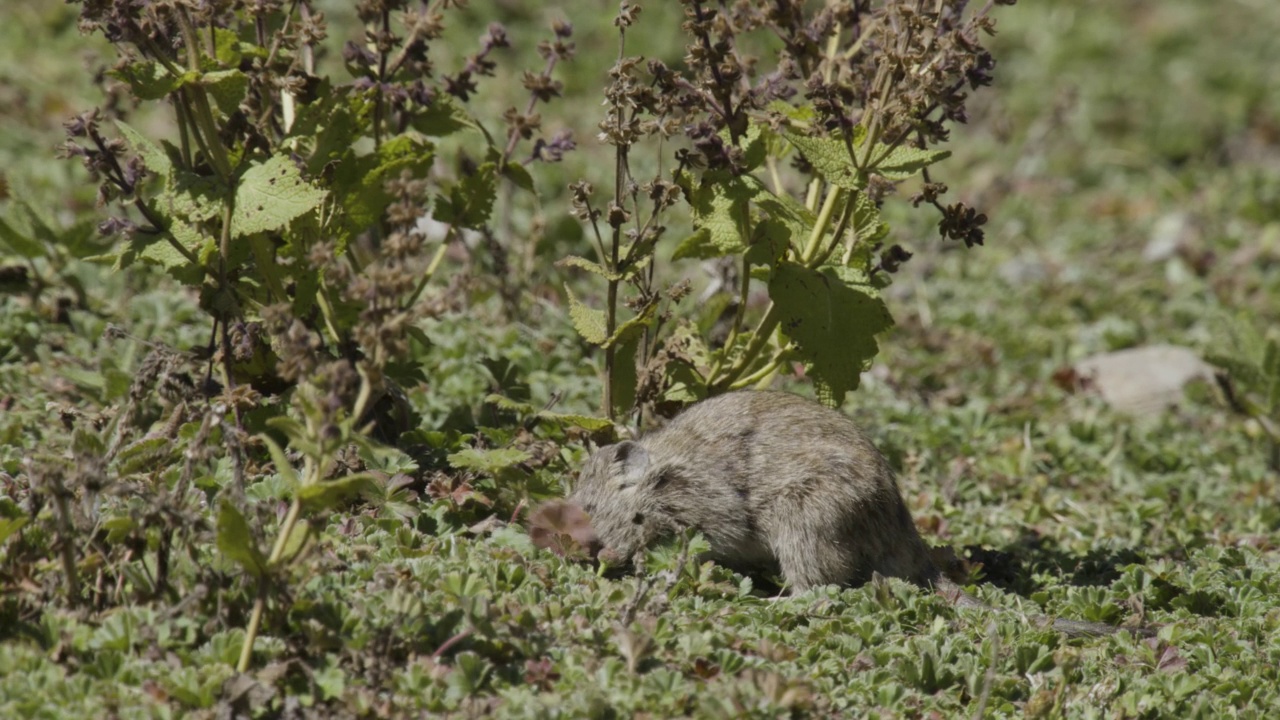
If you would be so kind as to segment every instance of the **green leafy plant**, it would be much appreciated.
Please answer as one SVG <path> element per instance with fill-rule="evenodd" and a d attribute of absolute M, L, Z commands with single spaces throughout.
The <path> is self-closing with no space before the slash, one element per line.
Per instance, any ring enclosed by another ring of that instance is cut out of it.
<path fill-rule="evenodd" d="M 642 22 L 639 6 L 623 1 L 615 23 L 621 39 L 618 59 L 611 72 L 600 136 L 616 149 L 613 198 L 601 204 L 588 182 L 573 186 L 575 213 L 591 227 L 598 259 L 568 258 L 563 263 L 602 278 L 607 287 L 605 308 L 594 310 L 569 291 L 570 314 L 582 338 L 604 350 L 606 413 L 615 418 L 644 403 L 678 404 L 732 389 L 767 383 L 779 372 L 802 366 L 824 401 L 837 405 L 878 351 L 875 336 L 893 324 L 879 293 L 910 253 L 898 245 L 886 245 L 889 229 L 880 217 L 880 205 L 903 182 L 921 174 L 925 180 L 911 200 L 940 210 L 939 234 L 970 246 L 982 243 L 985 216 L 959 203 L 944 207 L 937 198 L 948 188 L 931 180 L 927 169 L 950 154 L 932 147 L 948 139 L 948 124 L 964 121 L 967 91 L 990 83 L 994 61 L 979 41 L 995 27 L 986 7 L 968 12 L 965 2 L 837 2 L 819 8 L 787 3 L 774 9 L 684 1 L 686 47 L 683 68 L 625 55 L 625 40 Z M 719 260 L 726 279 L 693 328 L 675 323 L 673 307 L 689 294 L 686 284 L 659 290 L 655 280 L 656 247 L 665 230 L 661 218 L 678 206 L 690 212 L 694 232 L 678 243 L 671 259 Z M 643 180 L 632 175 L 633 157 L 643 145 L 675 161 L 669 175 Z M 767 31 L 776 60 L 762 62 L 751 35 Z M 765 285 L 768 301 L 752 320 L 753 281 Z M 708 342 L 717 323 L 725 329 Z"/>
<path fill-rule="evenodd" d="M 1218 376 L 1219 384 L 1233 410 L 1251 420 L 1265 438 L 1268 448 L 1268 462 L 1273 471 L 1280 472 L 1280 333 L 1259 331 L 1247 318 L 1239 317 L 1225 321 L 1226 336 L 1215 346 L 1215 351 L 1206 354 L 1206 360 L 1222 369 L 1223 373 Z"/>
<path fill-rule="evenodd" d="M 146 458 L 182 450 L 174 435 L 196 416 L 200 448 L 218 433 L 231 459 L 231 483 L 209 482 L 200 487 L 215 500 L 217 546 L 258 588 L 236 667 L 247 670 L 267 605 L 316 535 L 315 519 L 362 489 L 377 490 L 376 476 L 360 470 L 376 453 L 369 437 L 392 442 L 414 422 L 399 383 L 422 380 L 420 371 L 402 361 L 431 343 L 419 323 L 458 306 L 463 275 L 428 293 L 449 248 L 465 230 L 485 230 L 492 217 L 499 183 L 532 191 L 532 178 L 515 153 L 522 143 L 536 141 L 529 161 L 557 161 L 573 144 L 566 135 L 544 141 L 535 107 L 559 94 L 552 71 L 573 52 L 570 26 L 557 22 L 540 50 L 544 67 L 524 77 L 530 100 L 505 114 L 506 138 L 499 143 L 464 107 L 509 41 L 502 25 L 490 24 L 474 53 L 454 72 L 437 71 L 430 54 L 444 44 L 446 3 L 362 2 L 356 8 L 364 36 L 341 47 L 347 82 L 324 70 L 328 23 L 309 3 L 84 2 L 81 29 L 101 34 L 113 45 L 119 59 L 109 72 L 138 104 L 170 108 L 173 136 L 156 139 L 132 126 L 117 107 L 83 113 L 67 124 L 66 156 L 80 158 L 99 185 L 99 203 L 121 206 L 126 212 L 99 227 L 115 240 L 96 259 L 122 271 L 141 263 L 157 266 L 199 294 L 200 306 L 212 320 L 205 382 L 187 382 L 191 397 L 218 398 L 201 420 L 185 404 L 167 410 L 172 433 L 149 442 Z M 289 501 L 269 551 L 262 550 L 246 490 L 250 464 L 264 447 L 277 475 L 268 496 Z M 70 600 L 80 595 L 69 501 L 76 493 L 55 471 L 46 484 L 56 507 Z M 108 459 L 128 443 L 143 419 L 127 412 L 115 421 Z M 4 223 L 0 235 L 24 252 L 35 241 Z M 197 481 L 186 471 L 169 485 L 182 503 Z M 472 459 L 492 473 L 524 457 Z M 418 225 L 428 218 L 444 235 L 429 239 Z M 142 401 L 150 385 L 135 383 L 134 400 Z M 468 468 L 464 451 L 453 455 L 460 469 Z M 354 447 L 365 460 L 344 463 Z M 210 378 L 216 362 L 222 383 Z"/>

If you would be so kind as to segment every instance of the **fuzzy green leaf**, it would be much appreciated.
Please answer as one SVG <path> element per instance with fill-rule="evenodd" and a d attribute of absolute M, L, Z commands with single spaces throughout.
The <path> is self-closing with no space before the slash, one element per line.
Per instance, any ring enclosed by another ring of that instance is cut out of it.
<path fill-rule="evenodd" d="M 647 305 L 643 312 L 629 319 L 616 328 L 614 334 L 600 345 L 607 348 L 613 345 L 625 343 L 640 334 L 644 329 L 652 323 L 657 310 L 657 303 Z"/>
<path fill-rule="evenodd" d="M 318 207 L 325 200 L 326 192 L 305 181 L 292 160 L 285 156 L 275 156 L 264 162 L 255 164 L 243 173 L 238 182 L 231 230 L 235 236 L 244 236 L 256 233 L 282 230 L 294 219 Z"/>
<path fill-rule="evenodd" d="M 1269 377 L 1275 379 L 1280 379 L 1280 341 L 1273 337 L 1266 340 L 1261 367 L 1262 372 Z"/>
<path fill-rule="evenodd" d="M 533 193 L 535 189 L 534 181 L 530 173 L 522 164 L 515 162 L 509 162 L 504 166 L 502 175 L 512 182 L 518 187 L 527 192 Z"/>
<path fill-rule="evenodd" d="M 866 177 L 859 170 L 844 140 L 837 138 L 811 137 L 786 129 L 782 134 L 792 145 L 798 149 L 809 163 L 827 182 L 847 190 L 860 190 L 866 186 Z M 855 141 L 852 147 L 857 148 L 859 143 Z"/>
<path fill-rule="evenodd" d="M 535 407 L 531 403 L 521 402 L 500 394 L 492 393 L 485 396 L 484 402 L 494 406 L 501 410 L 511 412 L 522 414 L 528 414 L 533 413 Z"/>
<path fill-rule="evenodd" d="M 247 522 L 239 510 L 228 501 L 224 500 L 221 504 L 217 520 L 217 546 L 223 554 L 234 561 L 256 578 L 261 578 L 266 571 L 266 559 L 256 545 Z"/>
<path fill-rule="evenodd" d="M 158 265 L 171 272 L 183 271 L 185 269 L 195 269 L 194 277 L 198 277 L 198 269 L 191 267 L 188 258 L 161 236 L 138 233 L 124 242 L 117 244 L 111 252 L 86 258 L 87 261 L 112 263 L 113 269 L 118 271 L 128 267 L 139 261 L 143 261 Z M 176 234 L 173 236 L 185 245 L 186 241 Z M 198 236 L 193 235 L 187 239 L 195 241 Z"/>
<path fill-rule="evenodd" d="M 751 185 L 751 176 L 735 177 L 723 172 L 709 171 L 703 175 L 697 188 L 688 193 L 693 222 L 700 235 L 693 243 L 687 240 L 677 249 L 676 259 L 687 257 L 709 258 L 737 254 L 746 248 L 746 228 L 750 221 L 751 202 L 760 187 L 758 181 Z"/>
<path fill-rule="evenodd" d="M 225 187 L 217 178 L 202 176 L 183 170 L 178 170 L 170 173 L 166 187 L 157 198 L 156 205 L 159 210 L 170 216 L 179 216 L 190 222 L 198 222 L 210 220 L 220 215 L 224 208 Z"/>
<path fill-rule="evenodd" d="M 202 84 L 219 109 L 226 115 L 230 115 L 236 112 L 244 99 L 248 88 L 248 77 L 241 71 L 237 69 L 210 72 L 203 75 Z"/>
<path fill-rule="evenodd" d="M 298 496 L 305 510 L 310 511 L 332 509 L 351 497 L 361 493 L 370 491 L 376 487 L 371 475 L 364 474 L 354 474 L 340 478 L 316 482 L 305 485 L 299 489 Z"/>
<path fill-rule="evenodd" d="M 124 138 L 139 156 L 147 170 L 161 176 L 167 175 L 172 169 L 172 163 L 168 155 L 159 147 L 133 128 L 118 119 L 115 123 L 118 130 Z"/>
<path fill-rule="evenodd" d="M 769 217 L 783 223 L 793 238 L 798 233 L 807 234 L 814 222 L 813 215 L 789 198 L 777 196 L 753 176 L 734 177 L 722 172 L 709 172 L 704 174 L 696 189 L 686 189 L 691 207 L 696 231 L 679 245 L 673 258 L 711 258 L 741 253 L 753 243 L 766 239 L 770 242 L 770 254 L 775 250 L 785 249 L 791 238 L 783 238 L 778 227 L 771 228 L 762 236 L 754 226 Z"/>
<path fill-rule="evenodd" d="M 170 74 L 161 63 L 151 61 L 137 61 L 116 69 L 110 70 L 107 74 L 128 84 L 134 95 L 141 100 L 154 100 L 163 98 L 184 85 L 199 78 L 198 73 L 186 72 L 180 75 Z"/>
<path fill-rule="evenodd" d="M 711 231 L 706 227 L 696 230 L 678 244 L 672 256 L 673 261 L 689 258 L 698 259 L 707 259 L 724 256 L 730 253 L 723 250 L 711 241 Z"/>
<path fill-rule="evenodd" d="M 604 312 L 589 307 L 580 302 L 566 283 L 565 289 L 568 301 L 570 318 L 575 329 L 584 340 L 594 345 L 602 345 L 608 338 Z"/>
<path fill-rule="evenodd" d="M 637 351 L 642 333 L 633 333 L 621 341 L 615 351 L 615 363 L 612 375 L 607 380 L 610 384 L 610 394 L 615 416 L 626 417 L 634 408 L 638 381 L 638 374 L 636 360 Z"/>
<path fill-rule="evenodd" d="M 172 449 L 172 442 L 168 437 L 146 437 L 124 446 L 116 455 L 117 471 L 120 476 L 125 476 L 148 469 L 157 470 L 164 467 Z"/>
<path fill-rule="evenodd" d="M 828 400 L 841 400 L 846 392 L 857 387 L 860 373 L 879 350 L 875 335 L 892 326 L 892 319 L 878 292 L 862 274 L 850 268 L 826 266 L 817 272 L 795 263 L 785 262 L 776 268 L 769 282 L 769 292 L 781 315 L 780 330 L 796 344 L 797 355 L 806 365 Z"/>
<path fill-rule="evenodd" d="M 19 256 L 25 259 L 32 259 L 44 257 L 45 249 L 43 244 L 26 234 L 20 232 L 4 219 L 0 217 L 0 243 Z"/>
<path fill-rule="evenodd" d="M 496 163 L 488 162 L 481 165 L 473 172 L 458 180 L 449 190 L 447 195 L 443 194 L 439 197 L 433 217 L 440 222 L 478 230 L 487 222 L 490 216 L 496 196 Z"/>
<path fill-rule="evenodd" d="M 259 438 L 266 446 L 271 457 L 276 471 L 289 487 L 296 488 L 299 483 L 298 475 L 290 463 L 284 450 L 273 438 L 266 434 L 259 434 Z"/>
<path fill-rule="evenodd" d="M 918 173 L 923 169 L 937 162 L 950 156 L 950 151 L 942 150 L 924 150 L 903 145 L 896 148 L 883 160 L 876 164 L 871 170 L 893 181 L 904 180 Z M 876 154 L 882 151 L 882 146 L 877 146 Z"/>
<path fill-rule="evenodd" d="M 493 475 L 505 469 L 526 461 L 531 457 L 527 452 L 513 448 L 501 448 L 484 450 L 475 448 L 470 448 L 448 455 L 447 459 L 451 466 L 460 470 L 471 470 Z"/>
<path fill-rule="evenodd" d="M 434 156 L 434 148 L 430 143 L 406 136 L 401 136 L 385 142 L 375 154 L 358 156 L 351 150 L 345 154 L 335 174 L 334 191 L 339 204 L 345 211 L 348 231 L 356 233 L 380 222 L 384 211 L 394 198 L 385 189 L 386 180 L 397 178 L 406 170 L 414 177 L 423 177 L 429 172 Z"/>
<path fill-rule="evenodd" d="M 284 544 L 281 554 L 277 560 L 278 565 L 289 565 L 307 549 L 314 544 L 315 533 L 310 522 L 304 519 L 299 519 L 294 525 Z"/>
<path fill-rule="evenodd" d="M 345 157 L 349 152 L 352 158 L 356 157 L 351 148 L 367 128 L 370 120 L 372 106 L 363 96 L 353 95 L 341 99 L 330 108 L 326 106 L 311 107 L 305 106 L 300 109 L 297 119 L 291 129 L 291 135 L 303 141 L 314 139 L 311 153 L 308 159 L 308 170 L 313 175 L 319 175 L 329 163 L 345 162 Z"/>
<path fill-rule="evenodd" d="M 414 129 L 429 137 L 443 137 L 464 129 L 481 130 L 475 121 L 458 105 L 450 97 L 442 95 L 436 98 L 428 108 L 424 111 L 414 113 L 412 121 Z"/>
<path fill-rule="evenodd" d="M 881 220 L 880 211 L 864 192 L 857 192 L 851 200 L 854 204 L 849 222 L 849 245 L 846 250 L 847 265 L 864 269 L 870 265 L 875 243 L 885 238 L 889 231 L 889 226 Z"/>
<path fill-rule="evenodd" d="M 29 522 L 30 518 L 25 516 L 14 518 L 0 518 L 0 545 L 3 545 L 6 540 L 24 527 Z"/>
<path fill-rule="evenodd" d="M 1226 371 L 1235 382 L 1247 391 L 1258 392 L 1264 387 L 1265 376 L 1259 367 L 1252 363 L 1233 356 L 1208 353 L 1204 357 L 1205 361 Z"/>
<path fill-rule="evenodd" d="M 562 267 L 574 267 L 585 270 L 601 277 L 607 280 L 620 280 L 622 276 L 615 273 L 612 273 L 600 264 L 583 257 L 570 255 L 556 262 L 556 265 Z"/>
<path fill-rule="evenodd" d="M 596 432 L 608 428 L 614 424 L 606 418 L 600 418 L 576 414 L 563 414 L 546 411 L 536 413 L 537 418 L 550 422 L 579 427 L 590 432 Z"/>

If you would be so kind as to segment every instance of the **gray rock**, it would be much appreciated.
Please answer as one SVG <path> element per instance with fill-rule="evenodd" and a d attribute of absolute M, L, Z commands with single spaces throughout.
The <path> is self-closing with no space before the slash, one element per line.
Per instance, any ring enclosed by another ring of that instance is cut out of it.
<path fill-rule="evenodd" d="M 1186 385 L 1196 379 L 1213 380 L 1213 369 L 1190 349 L 1172 345 L 1152 345 L 1092 356 L 1076 363 L 1073 368 L 1078 376 L 1099 393 L 1106 403 L 1118 411 L 1138 416 L 1158 414 L 1183 400 Z"/>

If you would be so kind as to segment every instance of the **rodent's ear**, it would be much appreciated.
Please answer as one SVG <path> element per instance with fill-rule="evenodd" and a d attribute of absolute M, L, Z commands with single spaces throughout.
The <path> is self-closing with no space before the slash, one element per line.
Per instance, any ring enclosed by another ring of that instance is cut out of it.
<path fill-rule="evenodd" d="M 629 441 L 624 441 L 615 445 L 615 451 L 614 458 L 617 471 L 616 475 L 623 485 L 633 485 L 637 483 L 644 477 L 649 465 L 649 454 L 644 447 L 635 442 Z"/>

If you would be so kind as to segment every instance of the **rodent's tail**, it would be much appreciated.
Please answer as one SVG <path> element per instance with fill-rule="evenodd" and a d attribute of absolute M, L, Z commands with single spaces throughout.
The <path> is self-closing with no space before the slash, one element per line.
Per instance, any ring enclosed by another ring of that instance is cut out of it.
<path fill-rule="evenodd" d="M 1156 633 L 1155 628 L 1144 626 L 1129 627 L 1125 626 L 1115 626 L 1099 623 L 1058 618 L 1051 619 L 1039 614 L 1029 616 L 1033 621 L 1044 624 L 1050 624 L 1053 629 L 1068 637 L 1096 637 L 1114 634 L 1125 629 L 1140 637 L 1153 637 Z M 969 607 L 998 612 L 1004 612 L 980 601 L 969 594 L 960 586 L 943 575 L 939 574 L 932 579 L 933 589 L 959 607 Z"/>

